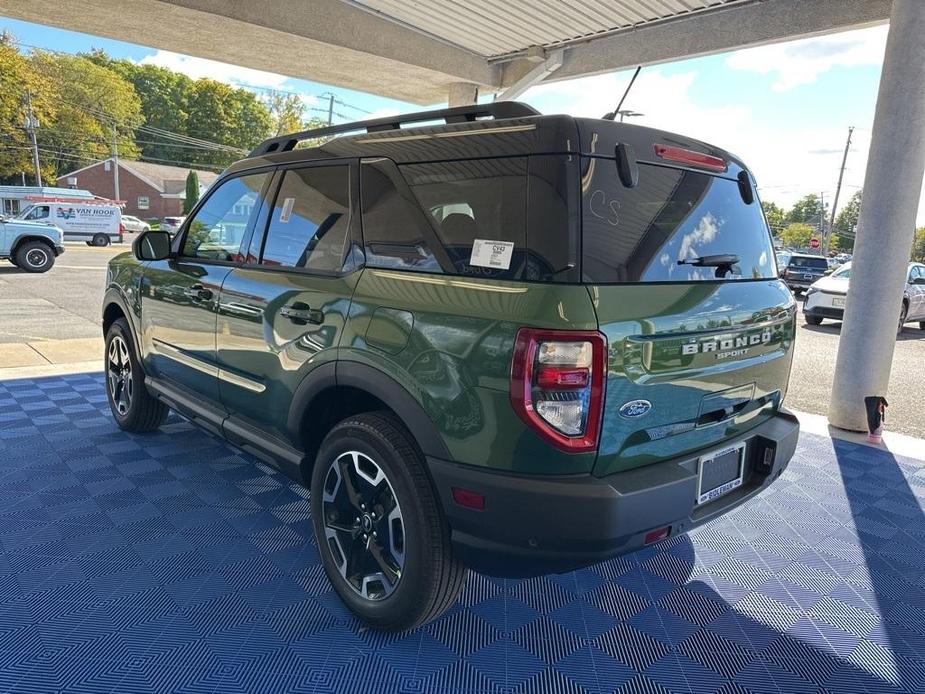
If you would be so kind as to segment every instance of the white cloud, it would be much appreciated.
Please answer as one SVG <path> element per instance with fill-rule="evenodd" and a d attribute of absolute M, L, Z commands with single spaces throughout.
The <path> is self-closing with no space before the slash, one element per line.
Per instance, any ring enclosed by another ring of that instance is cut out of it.
<path fill-rule="evenodd" d="M 704 105 L 703 95 L 695 94 L 696 70 L 668 75 L 663 68 L 651 67 L 642 71 L 624 106 L 646 115 L 627 122 L 679 133 L 709 142 L 741 156 L 756 176 L 761 197 L 787 207 L 808 193 L 824 193 L 827 203 L 833 199 L 849 121 L 835 116 L 822 125 L 818 120 L 804 123 L 799 127 L 781 127 L 763 111 L 774 97 L 753 105 L 737 96 L 734 89 L 725 93 L 708 95 L 720 105 Z M 529 90 L 522 98 L 545 113 L 564 113 L 585 117 L 599 117 L 613 109 L 628 84 L 630 73 L 624 72 L 540 85 Z M 860 31 L 743 51 L 737 54 L 786 49 L 807 57 L 805 70 L 824 80 L 824 72 L 836 64 L 848 64 L 864 55 L 864 64 L 880 64 L 886 32 L 881 26 Z M 863 184 L 872 124 L 857 121 L 838 207 L 842 207 Z M 867 49 L 854 48 L 847 52 L 837 50 L 831 45 L 847 38 L 865 45 Z M 838 114 L 856 95 L 836 95 L 832 103 L 833 113 Z M 919 226 L 925 225 L 925 200 L 924 196 L 917 216 Z M 773 65 L 775 59 L 766 52 L 764 60 Z M 823 61 L 830 67 L 821 70 Z"/>
<path fill-rule="evenodd" d="M 193 79 L 208 78 L 231 85 L 258 88 L 281 88 L 288 79 L 286 76 L 219 62 L 202 58 L 188 56 L 168 51 L 159 50 L 141 59 L 140 64 L 149 64 L 170 69 L 185 74 Z"/>
<path fill-rule="evenodd" d="M 731 52 L 725 62 L 730 69 L 776 75 L 772 90 L 780 92 L 816 82 L 819 76 L 836 67 L 852 67 L 882 64 L 888 27 L 883 26 L 758 47 Z"/>

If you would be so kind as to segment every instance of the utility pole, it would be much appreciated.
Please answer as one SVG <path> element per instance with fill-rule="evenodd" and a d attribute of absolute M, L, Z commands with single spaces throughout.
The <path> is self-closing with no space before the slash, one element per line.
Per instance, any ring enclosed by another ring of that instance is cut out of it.
<path fill-rule="evenodd" d="M 42 187 L 42 182 L 37 141 L 35 132 L 39 125 L 37 120 L 34 115 L 32 110 L 31 91 L 26 91 L 26 114 L 24 130 L 28 133 L 32 149 L 33 161 L 37 187 Z"/>
<path fill-rule="evenodd" d="M 835 215 L 841 188 L 848 154 L 851 142 L 854 127 L 850 126 L 848 130 L 848 134 L 842 161 L 830 217 L 829 228 L 829 232 L 824 238 L 824 253 L 828 254 L 830 237 L 834 226 Z"/>
<path fill-rule="evenodd" d="M 120 199 L 119 170 L 118 150 L 117 141 L 117 135 L 116 126 L 112 125 L 112 147 L 113 169 L 114 198 L 117 203 Z"/>
<path fill-rule="evenodd" d="M 333 123 L 333 111 L 335 95 L 332 93 L 328 93 L 327 95 L 329 99 L 328 113 L 327 124 L 330 127 Z"/>

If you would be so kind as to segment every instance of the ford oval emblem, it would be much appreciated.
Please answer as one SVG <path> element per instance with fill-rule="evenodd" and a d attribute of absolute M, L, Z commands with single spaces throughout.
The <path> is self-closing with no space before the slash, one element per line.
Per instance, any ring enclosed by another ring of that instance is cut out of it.
<path fill-rule="evenodd" d="M 637 417 L 645 415 L 651 410 L 652 406 L 649 401 L 640 399 L 627 402 L 620 407 L 619 413 L 622 417 L 629 418 Z"/>

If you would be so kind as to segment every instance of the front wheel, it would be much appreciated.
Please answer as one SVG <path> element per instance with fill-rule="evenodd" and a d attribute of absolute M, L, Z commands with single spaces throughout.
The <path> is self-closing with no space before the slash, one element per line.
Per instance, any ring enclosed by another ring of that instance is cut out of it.
<path fill-rule="evenodd" d="M 345 419 L 326 436 L 316 459 L 311 482 L 311 510 L 314 532 L 326 574 L 345 605 L 362 620 L 374 628 L 397 632 L 416 628 L 438 617 L 455 602 L 464 584 L 466 571 L 453 554 L 447 525 L 421 455 L 403 426 L 389 413 L 369 413 Z"/>
<path fill-rule="evenodd" d="M 30 273 L 44 273 L 51 269 L 54 264 L 55 258 L 54 252 L 49 245 L 40 241 L 27 241 L 17 249 L 14 260 L 16 266 Z"/>
<path fill-rule="evenodd" d="M 904 302 L 903 302 L 899 319 L 897 331 L 897 336 L 901 335 L 903 331 L 908 315 L 908 305 Z"/>
<path fill-rule="evenodd" d="M 150 394 L 144 386 L 144 375 L 135 350 L 129 327 L 125 319 L 120 318 L 114 321 L 107 332 L 105 343 L 105 358 L 108 400 L 112 414 L 118 426 L 124 430 L 137 433 L 153 431 L 163 424 L 169 413 L 169 408 Z"/>
<path fill-rule="evenodd" d="M 823 318 L 818 316 L 805 315 L 805 319 L 808 324 L 816 326 L 821 325 Z"/>

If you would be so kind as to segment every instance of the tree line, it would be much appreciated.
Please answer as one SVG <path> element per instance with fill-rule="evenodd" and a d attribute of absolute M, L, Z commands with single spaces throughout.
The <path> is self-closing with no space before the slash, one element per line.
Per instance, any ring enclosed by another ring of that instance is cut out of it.
<path fill-rule="evenodd" d="M 267 137 L 318 125 L 318 119 L 306 118 L 306 106 L 297 94 L 272 92 L 264 96 L 208 78 L 194 79 L 163 67 L 112 58 L 100 49 L 76 55 L 35 49 L 25 55 L 18 50 L 15 36 L 0 33 L 0 183 L 19 183 L 23 171 L 29 183 L 33 180 L 32 150 L 25 127 L 28 102 L 38 126 L 36 132 L 43 180 L 54 181 L 62 174 L 110 156 L 115 145 L 121 158 L 217 170 L 221 170 Z"/>
<path fill-rule="evenodd" d="M 813 238 L 821 239 L 821 228 L 828 228 L 829 219 L 828 212 L 819 196 L 814 194 L 809 194 L 800 199 L 788 211 L 773 202 L 763 201 L 762 207 L 773 234 L 780 242 L 782 246 L 790 248 L 809 248 Z M 862 194 L 862 190 L 857 190 L 835 217 L 829 244 L 830 251 L 843 252 L 853 252 L 855 234 L 859 216 Z M 912 260 L 925 263 L 925 226 L 914 230 Z"/>

